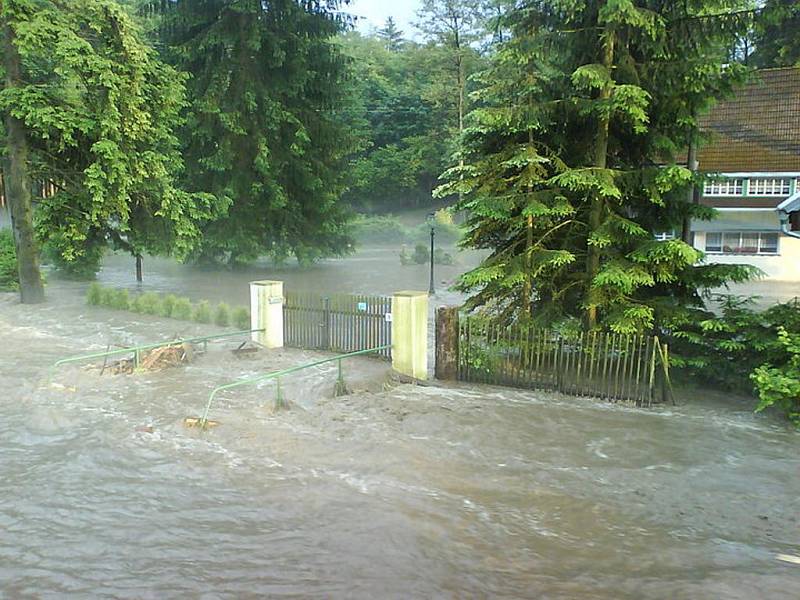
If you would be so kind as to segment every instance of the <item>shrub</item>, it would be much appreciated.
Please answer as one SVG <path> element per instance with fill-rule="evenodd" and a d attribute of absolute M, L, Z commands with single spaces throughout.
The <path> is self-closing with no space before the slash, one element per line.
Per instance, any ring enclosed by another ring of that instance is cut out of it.
<path fill-rule="evenodd" d="M 250 329 L 250 316 L 249 312 L 246 308 L 242 307 L 238 307 L 233 310 L 232 316 L 232 320 L 234 324 L 238 330 L 246 330 Z"/>
<path fill-rule="evenodd" d="M 173 319 L 186 320 L 192 320 L 192 304 L 188 298 L 183 297 L 177 299 L 174 304 L 171 315 Z"/>
<path fill-rule="evenodd" d="M 102 288 L 100 296 L 100 305 L 111 308 L 114 304 L 114 296 L 115 298 L 114 290 L 110 288 Z"/>
<path fill-rule="evenodd" d="M 430 253 L 427 246 L 423 244 L 417 244 L 413 253 L 412 258 L 413 262 L 417 264 L 425 264 L 429 261 L 430 257 Z"/>
<path fill-rule="evenodd" d="M 130 307 L 130 302 L 129 293 L 127 289 L 118 289 L 112 291 L 111 300 L 111 307 L 118 310 L 128 310 Z"/>
<path fill-rule="evenodd" d="M 101 285 L 97 282 L 93 282 L 88 286 L 86 295 L 87 303 L 92 306 L 97 306 L 101 304 L 103 289 Z"/>
<path fill-rule="evenodd" d="M 161 298 L 156 292 L 147 292 L 138 297 L 140 307 L 140 311 L 145 314 L 152 315 L 159 315 L 161 312 Z"/>
<path fill-rule="evenodd" d="M 226 327 L 230 325 L 231 318 L 230 307 L 226 303 L 222 302 L 217 306 L 214 316 L 214 323 L 219 326 Z"/>
<path fill-rule="evenodd" d="M 434 252 L 434 260 L 435 264 L 446 265 L 454 265 L 454 259 L 451 254 L 446 252 L 440 248 L 436 248 Z"/>
<path fill-rule="evenodd" d="M 203 300 L 197 304 L 194 311 L 192 317 L 195 322 L 207 324 L 212 322 L 212 316 L 210 306 L 208 301 Z"/>
<path fill-rule="evenodd" d="M 760 400 L 756 408 L 757 413 L 769 407 L 774 407 L 778 409 L 797 426 L 800 426 L 800 335 L 788 333 L 784 327 L 780 327 L 777 336 L 778 342 L 788 354 L 788 360 L 778 365 L 765 364 L 757 367 L 750 376 L 756 387 Z"/>
<path fill-rule="evenodd" d="M 166 317 L 172 317 L 175 305 L 177 301 L 177 297 L 173 294 L 168 294 L 162 298 L 160 308 L 160 312 L 161 316 Z"/>
<path fill-rule="evenodd" d="M 82 248 L 82 254 L 71 260 L 65 259 L 59 246 L 59 240 L 51 239 L 44 243 L 42 250 L 43 260 L 52 265 L 61 277 L 76 280 L 89 280 L 94 279 L 101 266 L 101 262 L 105 253 L 105 244 L 95 241 L 88 241 Z"/>
<path fill-rule="evenodd" d="M 14 291 L 18 289 L 18 268 L 15 245 L 13 235 L 10 230 L 0 230 L 0 290 Z"/>
<path fill-rule="evenodd" d="M 408 229 L 393 215 L 380 215 L 372 216 L 360 215 L 353 221 L 353 235 L 359 242 L 366 243 L 395 243 L 408 241 L 409 233 Z"/>

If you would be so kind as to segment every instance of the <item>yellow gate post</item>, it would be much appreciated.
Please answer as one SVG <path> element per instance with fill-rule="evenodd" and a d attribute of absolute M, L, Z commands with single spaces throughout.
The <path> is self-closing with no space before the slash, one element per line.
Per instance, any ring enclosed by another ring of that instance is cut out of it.
<path fill-rule="evenodd" d="M 399 373 L 416 379 L 423 380 L 427 379 L 428 302 L 428 293 L 419 291 L 401 291 L 395 293 L 392 298 L 392 368 Z"/>
<path fill-rule="evenodd" d="M 251 339 L 266 348 L 282 348 L 284 344 L 283 327 L 283 281 L 262 280 L 250 282 L 251 316 L 251 329 L 264 331 L 254 331 Z"/>

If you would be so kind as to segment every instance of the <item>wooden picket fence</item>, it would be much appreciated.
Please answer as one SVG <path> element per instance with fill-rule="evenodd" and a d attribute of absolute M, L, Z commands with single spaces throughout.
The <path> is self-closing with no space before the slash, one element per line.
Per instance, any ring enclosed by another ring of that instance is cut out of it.
<path fill-rule="evenodd" d="M 310 292 L 299 292 L 287 291 L 284 297 L 284 342 L 286 346 L 311 349 L 316 349 L 347 353 L 391 344 L 391 313 L 391 297 L 371 295 L 326 295 Z M 379 353 L 384 358 L 391 359 L 391 350 L 387 348 Z"/>
<path fill-rule="evenodd" d="M 506 326 L 498 325 L 477 316 L 461 316 L 458 323 L 458 380 L 501 385 L 520 388 L 554 390 L 571 395 L 596 397 L 617 401 L 627 401 L 646 406 L 671 398 L 668 347 L 653 336 L 591 332 L 567 337 L 551 330 L 539 329 L 518 325 Z"/>
<path fill-rule="evenodd" d="M 55 183 L 49 180 L 36 180 L 32 182 L 32 196 L 35 198 L 48 198 L 54 196 L 57 190 Z M 0 171 L 0 208 L 6 208 L 7 202 L 5 184 L 3 175 Z"/>

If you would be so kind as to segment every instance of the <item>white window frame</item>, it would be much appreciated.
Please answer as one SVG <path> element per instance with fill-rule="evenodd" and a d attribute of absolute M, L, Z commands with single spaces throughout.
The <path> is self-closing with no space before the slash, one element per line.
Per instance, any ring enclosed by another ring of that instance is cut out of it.
<path fill-rule="evenodd" d="M 657 241 L 665 241 L 672 240 L 676 239 L 676 233 L 674 229 L 670 231 L 663 231 L 657 232 L 653 235 Z"/>
<path fill-rule="evenodd" d="M 791 178 L 786 178 L 775 177 L 771 178 L 752 178 L 749 180 L 748 191 L 748 196 L 767 196 L 788 197 L 791 192 Z"/>
<path fill-rule="evenodd" d="M 744 178 L 728 178 L 724 179 L 718 179 L 710 181 L 706 181 L 704 185 L 703 195 L 709 197 L 735 197 L 744 195 Z"/>
<path fill-rule="evenodd" d="M 724 231 L 722 232 L 706 232 L 705 237 L 704 248 L 705 254 L 732 256 L 776 256 L 780 255 L 780 236 L 779 232 L 773 231 L 756 232 L 750 231 Z M 749 252 L 725 251 L 725 236 L 732 236 L 737 234 L 739 239 L 738 248 L 742 248 L 742 240 L 743 236 L 757 236 L 757 248 L 755 252 Z M 776 240 L 775 251 L 767 251 L 763 250 L 765 236 L 776 236 Z M 709 250 L 709 235 L 720 236 L 719 242 L 718 246 L 720 250 Z"/>

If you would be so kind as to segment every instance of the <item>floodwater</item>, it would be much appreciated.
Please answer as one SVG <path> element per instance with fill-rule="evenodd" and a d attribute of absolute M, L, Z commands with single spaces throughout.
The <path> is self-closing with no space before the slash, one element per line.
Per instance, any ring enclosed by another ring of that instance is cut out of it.
<path fill-rule="evenodd" d="M 266 597 L 331 598 L 797 598 L 800 593 L 800 566 L 775 559 L 778 554 L 800 555 L 800 438 L 779 420 L 751 414 L 746 404 L 708 394 L 688 397 L 682 405 L 645 410 L 550 394 L 471 385 L 411 386 L 391 379 L 386 362 L 355 358 L 344 370 L 353 395 L 332 398 L 335 367 L 327 364 L 285 379 L 285 393 L 296 406 L 290 411 L 273 412 L 274 387 L 267 385 L 223 393 L 209 415 L 221 425 L 205 434 L 182 427 L 183 417 L 199 414 L 213 386 L 318 358 L 320 354 L 298 350 L 264 351 L 245 359 L 230 354 L 237 341 L 214 343 L 187 368 L 130 376 L 104 374 L 78 366 L 49 369 L 57 357 L 180 334 L 217 333 L 217 328 L 85 307 L 82 285 L 51 280 L 47 305 L 23 308 L 7 293 L 0 301 L 0 598 L 243 598 Z M 383 293 L 427 285 L 426 273 L 402 270 L 391 255 L 376 250 L 304 271 L 209 273 L 148 260 L 147 287 L 243 304 L 249 278 L 281 278 L 298 288 Z M 114 258 L 100 276 L 102 282 L 128 282 L 130 262 Z"/>

